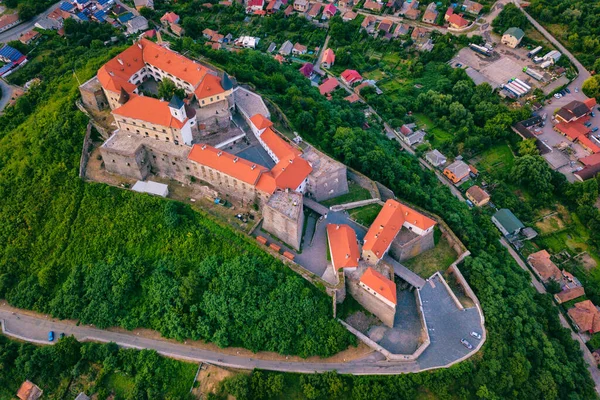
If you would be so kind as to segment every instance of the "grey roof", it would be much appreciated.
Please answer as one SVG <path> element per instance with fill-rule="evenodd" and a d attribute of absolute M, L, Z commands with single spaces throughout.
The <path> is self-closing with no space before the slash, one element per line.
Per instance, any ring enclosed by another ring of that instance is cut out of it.
<path fill-rule="evenodd" d="M 261 96 L 238 85 L 233 92 L 235 104 L 238 110 L 248 118 L 250 118 L 256 114 L 261 114 L 270 120 L 270 113 Z"/>
<path fill-rule="evenodd" d="M 445 156 L 440 152 L 436 149 L 426 153 L 426 158 L 431 162 L 436 165 L 445 163 L 447 160 Z"/>
<path fill-rule="evenodd" d="M 409 144 L 411 145 L 422 142 L 425 136 L 426 136 L 426 132 L 422 130 L 419 130 L 407 136 L 406 138 Z"/>
<path fill-rule="evenodd" d="M 148 29 L 148 23 L 147 19 L 142 16 L 136 16 L 128 21 L 127 24 L 128 28 L 128 32 L 132 34 L 139 32 L 137 31 Z"/>
<path fill-rule="evenodd" d="M 88 396 L 83 392 L 82 392 L 74 399 L 77 400 L 90 400 L 90 397 Z"/>
<path fill-rule="evenodd" d="M 464 177 L 468 175 L 470 170 L 469 169 L 468 165 L 464 162 L 460 160 L 456 160 L 458 161 L 455 161 L 447 167 L 445 168 L 447 169 L 453 173 L 456 177 Z"/>
<path fill-rule="evenodd" d="M 503 226 L 506 231 L 510 233 L 513 233 L 525 227 L 523 223 L 508 209 L 501 209 L 496 212 L 493 216 L 498 223 Z"/>
<path fill-rule="evenodd" d="M 289 55 L 291 52 L 293 48 L 293 44 L 288 40 L 289 41 L 284 42 L 280 48 L 279 51 L 280 54 L 285 55 Z"/>
<path fill-rule="evenodd" d="M 267 50 L 267 52 L 271 53 L 271 52 L 275 51 L 276 47 L 276 45 L 273 41 L 269 46 Z"/>
<path fill-rule="evenodd" d="M 511 27 L 505 31 L 504 35 L 510 35 L 514 37 L 518 40 L 522 39 L 523 38 L 525 34 L 524 31 L 519 28 L 515 27 Z"/>
<path fill-rule="evenodd" d="M 223 77 L 221 81 L 221 85 L 224 90 L 229 90 L 233 88 L 233 84 L 227 73 L 224 73 Z"/>
<path fill-rule="evenodd" d="M 168 185 L 152 181 L 137 181 L 132 188 L 132 190 L 138 192 L 143 193 L 147 193 L 164 197 L 168 196 Z"/>
<path fill-rule="evenodd" d="M 172 108 L 179 109 L 183 107 L 184 105 L 183 101 L 176 95 L 174 94 L 168 105 L 168 106 Z"/>

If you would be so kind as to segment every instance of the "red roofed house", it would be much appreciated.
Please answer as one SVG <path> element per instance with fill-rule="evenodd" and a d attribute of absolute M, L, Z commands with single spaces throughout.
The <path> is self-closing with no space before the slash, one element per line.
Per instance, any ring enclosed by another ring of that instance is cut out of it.
<path fill-rule="evenodd" d="M 26 45 L 28 45 L 29 44 L 40 36 L 39 32 L 31 30 L 23 34 L 19 39 L 20 42 Z"/>
<path fill-rule="evenodd" d="M 594 154 L 599 153 L 600 153 L 600 146 L 599 146 L 591 139 L 585 136 L 579 136 L 577 139 L 580 144 L 587 150 Z"/>
<path fill-rule="evenodd" d="M 13 13 L 15 14 L 7 14 L 0 17 L 0 32 L 3 32 L 20 23 L 21 21 L 17 13 Z"/>
<path fill-rule="evenodd" d="M 555 300 L 560 304 L 577 298 L 585 295 L 585 289 L 581 286 L 576 286 L 578 287 L 564 289 L 560 292 L 554 295 Z"/>
<path fill-rule="evenodd" d="M 587 156 L 580 159 L 578 160 L 586 166 L 592 166 L 600 164 L 600 154 L 595 154 L 593 155 Z"/>
<path fill-rule="evenodd" d="M 176 14 L 172 12 L 168 12 L 163 15 L 160 20 L 161 20 L 162 25 L 166 26 L 171 24 L 173 23 L 178 24 L 180 20 L 180 17 Z"/>
<path fill-rule="evenodd" d="M 305 77 L 310 78 L 313 74 L 313 65 L 310 63 L 305 63 L 299 70 Z"/>
<path fill-rule="evenodd" d="M 330 93 L 334 91 L 339 85 L 339 83 L 337 79 L 333 77 L 329 77 L 320 85 L 319 86 L 319 90 L 322 96 Z"/>
<path fill-rule="evenodd" d="M 246 12 L 249 13 L 254 13 L 254 12 L 263 10 L 265 4 L 264 0 L 248 0 L 247 3 L 246 8 Z"/>
<path fill-rule="evenodd" d="M 370 0 L 366 0 L 363 6 L 364 9 L 367 9 L 373 11 L 379 12 L 382 10 L 383 6 L 383 4 L 375 1 Z"/>
<path fill-rule="evenodd" d="M 351 85 L 357 82 L 363 81 L 362 80 L 362 76 L 355 70 L 351 70 L 347 69 L 341 74 L 341 78 L 344 83 L 348 85 Z"/>
<path fill-rule="evenodd" d="M 569 123 L 563 122 L 558 123 L 554 126 L 554 130 L 560 133 L 564 136 L 568 138 L 569 140 L 573 141 L 577 139 L 581 136 L 587 135 L 591 130 L 583 124 L 588 120 L 584 120 L 582 121 L 578 121 Z"/>
<path fill-rule="evenodd" d="M 327 19 L 329 19 L 333 17 L 337 13 L 337 9 L 335 5 L 331 3 L 326 6 L 323 12 L 323 16 Z"/>
<path fill-rule="evenodd" d="M 556 265 L 552 262 L 550 258 L 550 254 L 545 250 L 541 250 L 528 256 L 527 260 L 537 274 L 544 283 L 552 279 L 559 283 L 562 281 L 563 277 L 561 272 Z"/>
<path fill-rule="evenodd" d="M 302 55 L 307 53 L 307 47 L 296 42 L 292 49 L 292 54 L 298 55 Z"/>
<path fill-rule="evenodd" d="M 353 93 L 343 99 L 347 101 L 353 103 L 360 101 L 360 97 L 355 93 Z"/>
<path fill-rule="evenodd" d="M 321 66 L 324 68 L 330 68 L 334 65 L 335 61 L 335 55 L 332 49 L 329 48 L 324 51 L 321 62 Z"/>
<path fill-rule="evenodd" d="M 369 266 L 360 279 L 359 285 L 365 290 L 372 295 L 390 307 L 394 309 L 396 308 L 397 302 L 396 283 L 375 270 Z"/>
<path fill-rule="evenodd" d="M 450 27 L 455 29 L 459 29 L 467 27 L 469 25 L 469 21 L 463 18 L 461 14 L 457 14 L 453 13 L 448 17 L 447 21 Z"/>
<path fill-rule="evenodd" d="M 360 258 L 360 254 L 355 231 L 350 226 L 343 224 L 328 224 L 327 229 L 328 245 L 334 272 L 343 269 L 346 271 L 355 271 L 358 266 L 358 262 Z"/>
<path fill-rule="evenodd" d="M 587 332 L 592 334 L 600 332 L 600 314 L 594 304 L 590 300 L 586 300 L 573 305 L 575 306 L 567 311 L 569 316 L 580 332 Z"/>
<path fill-rule="evenodd" d="M 21 400 L 36 400 L 42 396 L 43 392 L 39 387 L 28 380 L 26 380 L 19 389 L 17 393 L 17 397 Z"/>
<path fill-rule="evenodd" d="M 424 251 L 434 246 L 427 241 L 433 238 L 433 229 L 436 224 L 435 221 L 420 213 L 415 210 L 390 198 L 385 204 L 373 223 L 371 225 L 364 239 L 362 253 L 363 257 L 369 264 L 374 265 L 378 263 L 390 249 L 401 259 L 406 259 L 411 256 L 403 253 L 403 248 L 406 238 L 410 236 L 409 240 L 413 240 L 415 236 L 420 236 L 423 240 L 420 251 Z M 404 228 L 408 231 L 405 235 L 397 235 Z"/>

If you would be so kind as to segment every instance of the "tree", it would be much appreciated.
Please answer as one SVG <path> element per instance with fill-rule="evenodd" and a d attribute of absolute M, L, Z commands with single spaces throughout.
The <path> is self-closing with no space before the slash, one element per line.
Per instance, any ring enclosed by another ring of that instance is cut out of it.
<path fill-rule="evenodd" d="M 518 143 L 519 151 L 519 155 L 523 156 L 527 155 L 534 156 L 539 155 L 539 151 L 536 145 L 536 141 L 535 137 L 530 139 L 526 139 Z"/>
<path fill-rule="evenodd" d="M 551 294 L 555 294 L 560 292 L 561 291 L 561 287 L 560 283 L 553 279 L 551 279 L 545 284 L 547 291 Z"/>
<path fill-rule="evenodd" d="M 517 158 L 511 172 L 512 178 L 516 183 L 522 184 L 528 188 L 531 192 L 535 194 L 535 199 L 543 202 L 547 201 L 551 196 L 553 191 L 553 187 L 551 182 L 552 178 L 552 173 L 548 164 L 541 156 L 526 155 L 522 157 Z"/>
<path fill-rule="evenodd" d="M 593 97 L 600 100 L 600 75 L 596 75 L 591 77 L 584 81 L 582 87 L 582 91 L 589 97 Z"/>
<path fill-rule="evenodd" d="M 158 85 L 158 97 L 168 101 L 174 96 L 172 95 L 177 95 L 181 99 L 185 99 L 185 91 L 182 89 L 177 87 L 173 81 L 168 78 L 164 78 Z"/>

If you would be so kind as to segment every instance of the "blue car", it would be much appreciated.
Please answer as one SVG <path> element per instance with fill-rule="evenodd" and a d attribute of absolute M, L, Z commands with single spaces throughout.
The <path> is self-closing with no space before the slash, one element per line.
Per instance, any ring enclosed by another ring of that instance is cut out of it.
<path fill-rule="evenodd" d="M 48 341 L 51 342 L 54 340 L 54 332 L 52 331 L 51 330 L 48 334 Z"/>
<path fill-rule="evenodd" d="M 600 129 L 598 127 L 594 127 L 592 130 L 592 132 L 596 132 Z"/>

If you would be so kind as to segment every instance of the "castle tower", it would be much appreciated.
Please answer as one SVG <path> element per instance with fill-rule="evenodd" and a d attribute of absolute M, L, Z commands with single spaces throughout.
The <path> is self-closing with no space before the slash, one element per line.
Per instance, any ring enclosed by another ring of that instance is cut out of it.
<path fill-rule="evenodd" d="M 174 94 L 171 100 L 168 105 L 172 116 L 181 122 L 184 122 L 187 117 L 186 115 L 184 102 L 177 96 L 175 95 Z"/>

